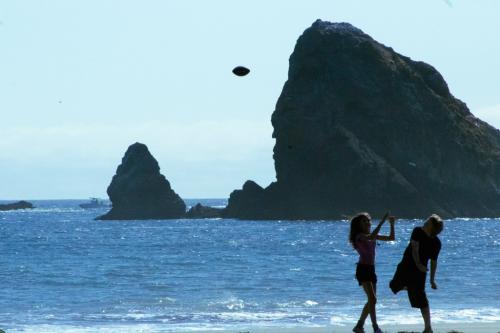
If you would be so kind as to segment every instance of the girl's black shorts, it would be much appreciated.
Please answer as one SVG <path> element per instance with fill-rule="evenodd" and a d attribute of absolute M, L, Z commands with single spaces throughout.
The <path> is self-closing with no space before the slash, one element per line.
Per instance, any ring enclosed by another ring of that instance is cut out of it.
<path fill-rule="evenodd" d="M 375 271 L 375 267 L 374 265 L 364 264 L 359 264 L 358 262 L 356 270 L 356 278 L 360 286 L 364 282 L 371 282 L 375 285 L 377 282 L 377 277 Z"/>

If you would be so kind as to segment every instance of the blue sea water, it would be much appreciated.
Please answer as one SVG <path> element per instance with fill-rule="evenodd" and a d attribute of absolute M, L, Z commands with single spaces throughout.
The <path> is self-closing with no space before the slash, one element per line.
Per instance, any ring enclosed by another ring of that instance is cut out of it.
<path fill-rule="evenodd" d="M 104 210 L 84 210 L 77 207 L 82 200 L 59 201 L 33 201 L 37 208 L 32 210 L 0 212 L 0 328 L 12 332 L 80 332 L 154 332 L 191 331 L 207 328 L 215 329 L 272 326 L 281 327 L 326 326 L 332 324 L 353 325 L 365 300 L 364 295 L 354 278 L 356 255 L 347 242 L 348 221 L 243 221 L 228 219 L 138 221 L 94 221 Z M 428 290 L 434 322 L 491 322 L 500 323 L 500 219 L 457 219 L 446 221 L 437 276 L 438 291 Z M 396 242 L 382 242 L 377 246 L 378 306 L 380 323 L 420 323 L 419 312 L 411 308 L 404 292 L 394 296 L 388 288 L 388 283 L 407 244 L 412 229 L 422 222 L 415 220 L 401 220 L 396 223 Z M 212 206 L 225 206 L 225 200 L 204 200 Z"/>

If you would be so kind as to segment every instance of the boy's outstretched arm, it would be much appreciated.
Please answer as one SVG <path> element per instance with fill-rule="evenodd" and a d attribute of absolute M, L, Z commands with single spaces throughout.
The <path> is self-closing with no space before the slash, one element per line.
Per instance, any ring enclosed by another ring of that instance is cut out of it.
<path fill-rule="evenodd" d="M 389 216 L 390 228 L 390 234 L 389 236 L 381 235 L 377 235 L 376 238 L 377 240 L 388 241 L 394 241 L 395 239 L 395 230 L 394 226 L 396 219 L 394 216 Z"/>
<path fill-rule="evenodd" d="M 435 276 L 437 268 L 437 260 L 435 260 L 431 259 L 431 265 L 430 278 L 431 288 L 433 289 L 437 289 L 437 285 L 435 282 Z"/>

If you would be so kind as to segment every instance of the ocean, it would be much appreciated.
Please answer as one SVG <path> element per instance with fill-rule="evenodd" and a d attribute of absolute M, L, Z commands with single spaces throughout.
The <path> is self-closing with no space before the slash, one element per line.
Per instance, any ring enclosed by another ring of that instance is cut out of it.
<path fill-rule="evenodd" d="M 247 221 L 228 219 L 159 220 L 139 221 L 94 221 L 107 209 L 85 210 L 77 206 L 85 200 L 33 201 L 37 208 L 30 210 L 0 212 L 0 328 L 8 332 L 168 332 L 261 327 L 322 327 L 334 324 L 353 326 L 366 299 L 354 277 L 357 255 L 347 242 L 349 223 L 345 221 Z M 434 323 L 500 323 L 500 219 L 456 219 L 447 221 L 441 237 L 442 246 L 437 275 L 438 290 L 427 289 Z M 410 308 L 405 292 L 393 295 L 389 289 L 388 284 L 408 242 L 412 229 L 423 222 L 418 220 L 399 220 L 396 224 L 396 242 L 379 242 L 377 249 L 378 300 L 377 304 L 379 323 L 421 323 L 420 311 Z M 225 206 L 226 199 L 200 200 L 212 206 Z M 199 201 L 187 200 L 189 206 Z M 388 226 L 384 226 L 382 233 L 388 233 Z"/>

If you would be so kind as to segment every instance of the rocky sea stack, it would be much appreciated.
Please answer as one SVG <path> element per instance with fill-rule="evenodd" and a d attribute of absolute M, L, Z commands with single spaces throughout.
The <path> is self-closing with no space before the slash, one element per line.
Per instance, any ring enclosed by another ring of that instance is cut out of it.
<path fill-rule="evenodd" d="M 106 214 L 98 218 L 102 220 L 159 219 L 167 219 L 180 218 L 185 214 L 186 208 L 184 201 L 172 190 L 169 181 L 160 173 L 160 169 L 157 161 L 150 153 L 146 145 L 139 143 L 135 143 L 128 148 L 107 191 L 112 204 L 112 209 Z"/>
<path fill-rule="evenodd" d="M 487 217 L 500 216 L 500 132 L 472 115 L 465 104 L 451 95 L 447 85 L 440 73 L 431 65 L 410 59 L 379 43 L 360 30 L 347 23 L 331 23 L 318 20 L 300 36 L 290 58 L 288 78 L 272 115 L 273 136 L 276 140 L 274 157 L 277 181 L 264 188 L 250 181 L 231 195 L 224 216 L 254 219 L 337 219 L 362 210 L 379 215 L 388 208 L 399 217 L 420 218 L 435 213 L 448 217 Z"/>
<path fill-rule="evenodd" d="M 24 201 L 20 201 L 12 203 L 4 204 L 0 204 L 0 211 L 18 210 L 23 209 L 33 209 L 34 207 L 32 203 L 28 202 L 23 200 Z"/>
<path fill-rule="evenodd" d="M 192 207 L 186 212 L 185 217 L 186 218 L 198 219 L 205 218 L 220 218 L 223 211 L 223 209 L 219 208 L 209 207 L 211 206 L 205 206 L 200 203 L 198 203 Z"/>

